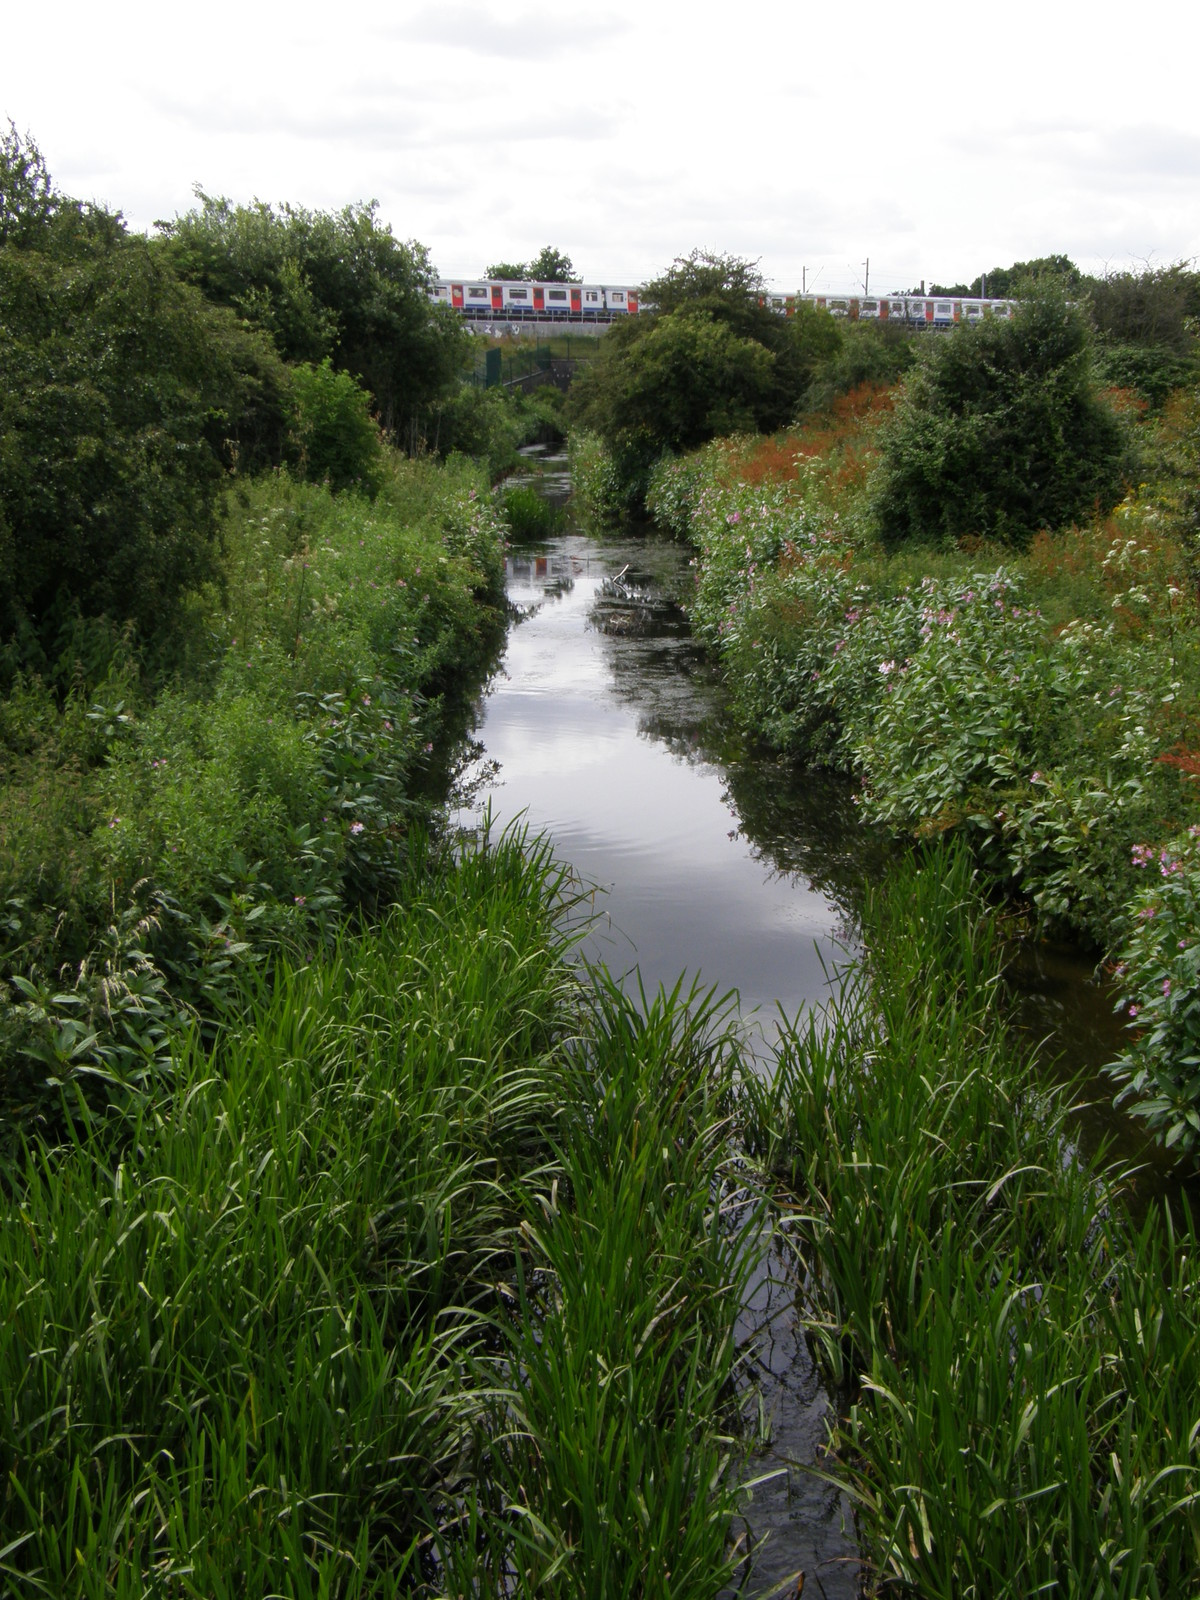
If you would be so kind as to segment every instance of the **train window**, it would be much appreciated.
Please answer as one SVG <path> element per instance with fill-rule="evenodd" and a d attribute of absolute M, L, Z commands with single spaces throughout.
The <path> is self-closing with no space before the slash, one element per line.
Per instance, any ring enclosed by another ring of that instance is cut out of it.
<path fill-rule="evenodd" d="M 526 300 L 528 297 L 528 291 L 523 288 L 511 288 L 509 291 L 509 296 L 511 300 Z"/>
<path fill-rule="evenodd" d="M 546 292 L 548 300 L 565 302 L 567 298 L 567 291 L 560 289 L 550 289 Z"/>
<path fill-rule="evenodd" d="M 596 291 L 587 291 L 585 297 L 589 303 L 596 303 L 600 297 Z"/>
<path fill-rule="evenodd" d="M 476 287 L 472 286 L 467 289 L 467 293 L 469 298 L 487 299 L 487 289 L 483 287 Z"/>
<path fill-rule="evenodd" d="M 615 302 L 619 302 L 624 300 L 625 296 L 623 291 L 615 290 L 611 292 L 611 299 Z"/>
<path fill-rule="evenodd" d="M 950 303 L 940 302 L 935 304 L 935 317 L 950 317 L 952 314 L 952 308 Z"/>

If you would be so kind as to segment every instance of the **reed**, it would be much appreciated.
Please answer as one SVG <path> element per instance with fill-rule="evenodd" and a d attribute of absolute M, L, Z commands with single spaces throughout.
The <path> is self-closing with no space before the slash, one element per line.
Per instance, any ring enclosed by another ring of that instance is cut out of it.
<path fill-rule="evenodd" d="M 570 1086 L 560 1138 L 562 1185 L 532 1205 L 526 1226 L 530 1257 L 519 1265 L 503 1334 L 509 1361 L 521 1376 L 511 1403 L 493 1419 L 488 1516 L 452 1555 L 452 1593 L 618 1597 L 714 1594 L 733 1568 L 728 1528 L 741 1492 L 731 1464 L 741 1457 L 734 1376 L 741 1358 L 732 1335 L 755 1254 L 730 1213 L 745 1203 L 730 1165 L 730 1096 L 738 1057 L 728 1000 L 695 990 L 629 998 L 602 972 L 594 976 L 584 1027 L 566 1066 Z"/>
<path fill-rule="evenodd" d="M 414 856 L 404 901 L 370 933 L 342 936 L 305 966 L 283 961 L 244 1019 L 209 1045 L 186 1041 L 170 1095 L 143 1106 L 118 1142 L 98 1124 L 74 1125 L 70 1144 L 28 1146 L 10 1171 L 0 1239 L 0 1590 L 75 1600 L 267 1595 L 335 1600 L 413 1595 L 689 1596 L 716 1592 L 732 1568 L 727 1530 L 739 1495 L 736 1318 L 760 1229 L 729 1163 L 737 1044 L 728 1002 L 696 990 L 629 998 L 602 971 L 584 975 L 568 960 L 579 925 L 573 884 L 543 844 L 517 832 L 463 848 L 453 863 Z"/>
<path fill-rule="evenodd" d="M 516 836 L 466 854 L 365 937 L 342 936 L 330 953 L 304 968 L 284 966 L 246 1025 L 211 1048 L 185 1048 L 170 1101 L 145 1108 L 116 1152 L 91 1133 L 56 1151 L 29 1145 L 0 1232 L 1 1571 L 19 1595 L 373 1595 L 409 1592 L 430 1574 L 434 1541 L 448 1515 L 498 1374 L 487 1356 L 494 1279 L 511 1271 L 526 1194 L 548 1190 L 557 1169 L 552 1140 L 561 1117 L 548 1065 L 570 1031 L 578 992 L 554 909 L 567 884 L 545 849 Z"/>
<path fill-rule="evenodd" d="M 1195 1592 L 1200 1578 L 1200 1307 L 1195 1224 L 1185 1203 L 1160 1204 L 1135 1228 L 1123 1199 L 1124 1175 L 1084 1159 L 1070 1140 L 1070 1097 L 1039 1083 L 1032 1062 L 1015 1051 L 997 999 L 1002 957 L 964 852 L 943 850 L 910 867 L 867 906 L 865 972 L 846 980 L 835 1013 L 785 1037 L 777 1076 L 743 1086 L 748 1142 L 789 1198 L 787 1227 L 809 1287 L 809 1328 L 843 1402 L 835 1440 L 881 1590 L 958 1600 L 971 1596 L 1169 1597 Z"/>

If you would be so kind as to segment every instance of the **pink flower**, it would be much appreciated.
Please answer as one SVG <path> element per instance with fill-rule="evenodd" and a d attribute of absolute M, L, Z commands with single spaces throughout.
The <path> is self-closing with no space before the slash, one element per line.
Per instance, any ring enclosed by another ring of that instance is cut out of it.
<path fill-rule="evenodd" d="M 355 821 L 350 826 L 350 833 L 353 835 L 361 834 L 364 830 L 365 824 L 360 821 Z"/>
<path fill-rule="evenodd" d="M 1169 978 L 1165 978 L 1163 981 L 1162 991 L 1164 996 L 1169 996 L 1171 992 L 1171 983 Z"/>

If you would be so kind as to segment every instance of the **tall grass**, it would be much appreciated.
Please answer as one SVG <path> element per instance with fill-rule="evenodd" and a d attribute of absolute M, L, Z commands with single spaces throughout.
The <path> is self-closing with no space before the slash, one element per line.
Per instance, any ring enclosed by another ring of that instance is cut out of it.
<path fill-rule="evenodd" d="M 1001 963 L 991 923 L 976 894 L 964 851 L 941 851 L 875 896 L 866 913 L 867 975 L 848 981 L 835 1013 L 785 1037 L 776 1077 L 746 1083 L 748 1143 L 797 1202 L 789 1225 L 811 1292 L 810 1330 L 844 1402 L 836 1441 L 881 1589 L 947 1599 L 1040 1595 L 1159 1599 L 1195 1593 L 1200 1582 L 1200 1285 L 1195 1224 L 1185 1202 L 1157 1207 L 1135 1228 L 1122 1202 L 1122 1177 L 1088 1164 L 1069 1141 L 1067 1096 L 1040 1086 L 1031 1063 L 1013 1053 L 996 1000 Z"/>
<path fill-rule="evenodd" d="M 731 1569 L 727 1532 L 738 1495 L 734 1327 L 754 1253 L 728 1211 L 740 1197 L 728 1170 L 736 1047 L 727 1006 L 696 991 L 629 1000 L 602 972 L 587 980 L 568 961 L 577 923 L 572 883 L 543 844 L 512 834 L 462 850 L 456 863 L 415 860 L 405 900 L 368 935 L 342 936 L 305 966 L 283 960 L 237 1029 L 180 1048 L 173 1094 L 145 1104 L 116 1145 L 93 1123 L 75 1125 L 72 1144 L 33 1144 L 7 1172 L 0 1247 L 0 1591 L 31 1600 L 132 1600 L 137 1597 L 485 1595 L 681 1596 L 716 1592 Z"/>
<path fill-rule="evenodd" d="M 455 1551 L 452 1593 L 657 1598 L 715 1593 L 732 1569 L 728 1528 L 741 1492 L 730 1460 L 738 1456 L 735 1324 L 755 1255 L 728 1210 L 742 1198 L 729 1168 L 731 1091 L 737 1058 L 728 1005 L 695 991 L 632 1000 L 601 972 L 591 990 L 583 1028 L 567 1067 L 571 1085 L 560 1133 L 561 1186 L 531 1206 L 526 1228 L 530 1252 L 513 1285 L 504 1344 L 522 1378 L 510 1411 L 496 1419 L 491 1450 L 489 1501 L 477 1542 Z"/>
<path fill-rule="evenodd" d="M 571 1027 L 577 989 L 552 912 L 565 882 L 545 851 L 513 839 L 476 851 L 364 938 L 345 937 L 310 967 L 284 966 L 242 1031 L 182 1052 L 173 1099 L 146 1108 L 117 1152 L 90 1138 L 53 1151 L 30 1146 L 22 1169 L 11 1172 L 0 1251 L 0 1468 L 0 1563 L 9 1593 L 60 1597 L 398 1594 L 418 1585 L 464 1472 L 499 1373 L 486 1354 L 495 1279 L 510 1275 L 525 1193 L 549 1192 L 560 1113 L 549 1063 Z"/>

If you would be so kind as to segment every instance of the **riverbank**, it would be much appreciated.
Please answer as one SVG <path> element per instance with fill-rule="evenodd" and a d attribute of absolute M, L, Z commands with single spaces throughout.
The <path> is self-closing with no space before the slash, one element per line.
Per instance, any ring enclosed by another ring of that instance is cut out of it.
<path fill-rule="evenodd" d="M 783 1044 L 774 1075 L 745 1082 L 743 1137 L 777 1183 L 778 1225 L 791 1241 L 808 1297 L 806 1324 L 838 1401 L 833 1478 L 853 1495 L 873 1591 L 952 1600 L 969 1595 L 1023 1600 L 1030 1595 L 1166 1597 L 1194 1593 L 1200 1576 L 1198 1237 L 1186 1198 L 1157 1202 L 1135 1222 L 1127 1209 L 1124 1176 L 1083 1157 L 1072 1137 L 1069 1095 L 1046 1085 L 1032 1058 L 1016 1049 L 999 1001 L 1002 949 L 965 848 L 938 845 L 869 896 L 863 913 L 866 960 L 822 1019 L 800 1019 Z"/>
<path fill-rule="evenodd" d="M 505 530 L 478 471 L 465 462 L 450 468 L 393 456 L 375 499 L 294 482 L 284 473 L 233 482 L 221 523 L 222 566 L 213 584 L 191 594 L 165 659 L 152 659 L 97 620 L 68 641 L 56 682 L 18 676 L 0 707 L 0 905 L 0 1048 L 8 1062 L 0 1106 L 7 1128 L 59 1121 L 66 1096 L 77 1108 L 129 1107 L 171 1083 L 175 1033 L 195 1021 L 210 1038 L 280 953 L 307 954 L 327 943 L 346 920 L 390 904 L 405 873 L 406 837 L 430 808 L 421 789 L 453 697 L 473 686 L 503 634 L 502 550 Z"/>
<path fill-rule="evenodd" d="M 1026 554 L 881 547 L 862 510 L 874 432 L 889 403 L 886 391 L 862 391 L 833 416 L 775 440 L 722 441 L 657 471 L 649 502 L 659 524 L 692 543 L 698 554 L 692 625 L 719 660 L 742 725 L 781 751 L 854 774 L 863 815 L 906 837 L 963 836 L 995 892 L 1024 907 L 1034 928 L 1083 940 L 1112 959 L 1131 1027 L 1129 1050 L 1116 1069 L 1135 1114 L 1181 1154 L 1197 1148 L 1200 1126 L 1191 1083 L 1200 937 L 1193 829 L 1199 822 L 1192 749 L 1200 719 L 1200 639 L 1187 550 L 1167 487 L 1144 488 L 1090 525 L 1036 538 Z"/>
<path fill-rule="evenodd" d="M 134 1115 L 122 1140 L 94 1124 L 53 1152 L 32 1142 L 7 1172 L 7 1223 L 0 1231 L 0 1378 L 7 1399 L 0 1425 L 0 1569 L 12 1594 L 102 1600 L 156 1593 L 187 1595 L 715 1594 L 736 1565 L 727 1530 L 740 1491 L 728 1464 L 739 1455 L 734 1325 L 754 1255 L 724 1216 L 734 1201 L 753 1211 L 729 1165 L 729 1111 L 737 1051 L 726 1016 L 696 994 L 660 998 L 642 1012 L 602 977 L 585 984 L 569 963 L 581 894 L 543 844 L 512 833 L 441 859 L 412 860 L 396 906 L 368 931 L 276 965 L 274 981 L 209 1048 L 195 1032 L 177 1044 L 173 1082 Z"/>

